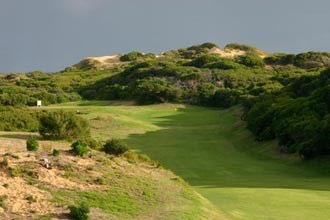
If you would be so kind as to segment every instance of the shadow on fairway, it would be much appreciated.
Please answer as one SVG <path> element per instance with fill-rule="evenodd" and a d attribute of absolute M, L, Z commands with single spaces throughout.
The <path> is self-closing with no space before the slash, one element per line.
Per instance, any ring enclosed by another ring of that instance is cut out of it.
<path fill-rule="evenodd" d="M 161 120 L 155 124 L 163 129 L 142 134 L 135 134 L 131 135 L 125 141 L 132 147 L 140 150 L 161 163 L 164 167 L 173 171 L 193 186 L 209 188 L 235 187 L 252 188 L 272 188 L 297 189 L 330 190 L 330 180 L 329 176 L 317 170 L 315 166 L 308 166 L 302 162 L 288 163 L 282 160 L 273 159 L 264 155 L 256 155 L 246 150 L 262 143 L 255 142 L 253 137 L 248 131 L 244 129 L 244 125 L 236 125 L 240 123 L 237 108 L 233 108 L 228 110 L 222 110 L 208 109 L 196 107 L 191 107 L 184 109 L 179 109 L 177 114 L 165 117 L 166 120 Z"/>

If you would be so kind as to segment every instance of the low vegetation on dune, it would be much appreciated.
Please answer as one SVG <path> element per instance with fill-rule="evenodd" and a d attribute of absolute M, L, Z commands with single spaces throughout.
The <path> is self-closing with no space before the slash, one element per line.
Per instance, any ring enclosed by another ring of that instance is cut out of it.
<path fill-rule="evenodd" d="M 280 108 L 292 115 L 299 112 L 300 108 L 292 109 L 288 103 L 312 103 L 304 100 L 307 95 L 319 105 L 324 101 L 318 101 L 324 92 L 318 92 L 317 86 L 323 87 L 327 86 L 326 80 L 322 85 L 314 85 L 317 80 L 308 83 L 308 80 L 316 78 L 330 65 L 330 53 L 320 52 L 311 52 L 296 54 L 284 54 L 280 53 L 268 54 L 256 48 L 246 45 L 234 43 L 228 45 L 222 50 L 216 45 L 212 43 L 205 43 L 186 48 L 165 52 L 158 56 L 148 53 L 133 52 L 121 55 L 90 58 L 59 73 L 47 74 L 38 71 L 26 74 L 11 74 L 0 77 L 1 88 L 0 95 L 1 110 L 4 114 L 0 118 L 1 123 L 0 128 L 4 130 L 16 130 L 35 131 L 39 129 L 39 122 L 45 122 L 45 116 L 39 112 L 26 110 L 24 106 L 35 105 L 36 100 L 42 100 L 45 105 L 84 99 L 99 100 L 134 100 L 140 104 L 146 104 L 170 102 L 193 104 L 205 106 L 227 108 L 241 103 L 246 108 L 244 117 L 248 122 L 249 127 L 259 141 L 275 138 L 280 138 L 279 150 L 289 153 L 296 153 L 307 159 L 320 156 L 329 153 L 329 140 L 322 138 L 311 139 L 314 133 L 326 132 L 326 113 L 307 107 L 305 108 L 304 118 L 287 118 L 288 113 L 283 113 L 280 117 L 290 122 L 290 128 L 282 121 L 276 119 L 276 124 L 270 121 L 276 113 L 270 109 L 268 115 L 259 115 L 259 111 L 266 111 L 266 104 L 273 106 L 267 109 Z M 98 62 L 108 62 L 117 64 L 100 68 Z M 237 51 L 237 56 L 226 56 L 222 54 Z M 23 118 L 18 121 L 15 114 L 21 114 Z M 303 126 L 305 132 L 298 134 Z M 307 124 L 298 124 L 303 119 Z M 276 108 L 272 103 L 279 102 Z M 306 126 L 315 123 L 319 126 Z M 11 106 L 21 106 L 15 109 Z M 325 109 L 323 104 L 319 108 Z"/>
<path fill-rule="evenodd" d="M 330 68 L 315 76 L 303 77 L 295 81 L 283 89 L 279 94 L 266 96 L 262 96 L 247 110 L 246 119 L 248 123 L 248 127 L 256 136 L 258 140 L 269 140 L 277 138 L 281 147 L 280 150 L 287 153 L 297 153 L 305 159 L 324 156 L 330 154 L 330 140 L 328 135 L 330 130 L 329 124 L 330 114 L 329 92 L 330 76 Z"/>
<path fill-rule="evenodd" d="M 174 174 L 159 167 L 157 163 L 135 152 L 126 153 L 119 157 L 90 149 L 82 154 L 77 154 L 69 149 L 68 144 L 60 148 L 58 155 L 51 155 L 52 150 L 59 147 L 56 141 L 50 146 L 41 141 L 39 150 L 33 152 L 27 151 L 23 143 L 14 138 L 17 146 L 9 151 L 0 150 L 1 155 L 0 164 L 0 179 L 2 184 L 0 188 L 0 196 L 1 200 L 0 219 L 110 219 L 217 219 L 226 219 L 209 202 L 204 199 L 182 180 Z M 71 149 L 78 149 L 75 143 Z M 45 165 L 50 164 L 51 168 Z"/>

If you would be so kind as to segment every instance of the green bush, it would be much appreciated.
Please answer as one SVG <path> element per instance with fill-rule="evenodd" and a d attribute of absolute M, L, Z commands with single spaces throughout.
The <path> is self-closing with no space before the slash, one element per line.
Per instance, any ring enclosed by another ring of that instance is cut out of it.
<path fill-rule="evenodd" d="M 219 88 L 215 93 L 212 98 L 213 98 L 213 106 L 224 108 L 227 108 L 236 104 L 239 102 L 239 94 L 235 90 Z"/>
<path fill-rule="evenodd" d="M 203 83 L 198 86 L 198 103 L 202 105 L 212 105 L 214 104 L 212 99 L 217 89 L 217 88 L 214 84 L 208 83 Z"/>
<path fill-rule="evenodd" d="M 329 67 L 330 67 L 330 53 L 310 52 L 306 52 L 308 53 L 301 53 L 296 55 L 294 60 L 294 64 L 299 67 L 308 69 L 312 68 Z"/>
<path fill-rule="evenodd" d="M 54 149 L 52 153 L 52 155 L 56 157 L 60 155 L 60 151 L 56 149 Z"/>
<path fill-rule="evenodd" d="M 138 80 L 137 85 L 135 89 L 135 96 L 140 104 L 145 104 L 160 103 L 170 101 L 176 101 L 180 96 L 181 95 L 180 90 L 173 86 L 165 79 L 144 79 L 142 80 Z"/>
<path fill-rule="evenodd" d="M 50 112 L 45 114 L 41 116 L 40 121 L 40 126 L 39 131 L 41 135 L 45 138 L 50 139 L 63 139 L 70 140 L 77 139 L 90 136 L 89 126 L 86 120 L 78 116 L 72 112 L 67 112 L 60 110 L 58 111 Z"/>
<path fill-rule="evenodd" d="M 238 57 L 238 62 L 248 67 L 264 67 L 265 65 L 265 63 L 263 59 L 256 55 L 245 55 L 247 56 L 242 56 Z"/>
<path fill-rule="evenodd" d="M 7 106 L 0 106 L 0 130 L 11 131 L 29 131 L 31 132 L 38 131 L 39 125 L 38 117 L 39 113 L 39 112 L 22 108 Z"/>
<path fill-rule="evenodd" d="M 39 144 L 36 138 L 33 137 L 29 137 L 27 141 L 26 142 L 26 146 L 28 151 L 37 151 L 39 147 Z"/>
<path fill-rule="evenodd" d="M 292 64 L 294 63 L 295 55 L 293 54 L 288 54 L 276 53 L 272 55 L 264 58 L 264 60 L 266 64 L 273 65 L 285 65 Z"/>
<path fill-rule="evenodd" d="M 122 154 L 129 150 L 127 146 L 119 141 L 120 140 L 115 139 L 111 139 L 106 142 L 103 147 L 103 151 L 108 154 L 112 154 L 117 156 Z"/>
<path fill-rule="evenodd" d="M 75 65 L 71 71 L 74 70 L 97 70 L 101 68 L 102 64 L 102 63 L 96 60 L 90 59 L 87 59 L 83 60 L 79 63 Z"/>
<path fill-rule="evenodd" d="M 199 45 L 195 45 L 187 48 L 180 49 L 176 51 L 172 51 L 172 53 L 179 55 L 179 57 L 186 59 L 192 59 L 204 54 L 206 54 L 210 51 L 209 50 L 215 47 L 219 47 L 215 44 L 210 42 L 207 42 Z"/>
<path fill-rule="evenodd" d="M 68 207 L 70 211 L 69 215 L 71 219 L 76 220 L 88 220 L 89 218 L 88 213 L 89 215 L 90 210 L 87 204 L 83 203 L 82 203 L 78 206 L 76 206 L 72 205 Z"/>
<path fill-rule="evenodd" d="M 219 69 L 226 70 L 235 69 L 244 68 L 244 66 L 238 63 L 231 59 L 225 58 L 221 58 L 221 59 L 215 62 L 212 62 L 207 64 L 203 66 L 204 68 L 215 69 Z"/>
<path fill-rule="evenodd" d="M 131 52 L 120 57 L 120 61 L 124 61 L 122 62 L 129 61 L 134 61 L 139 59 L 142 58 L 149 59 L 147 58 L 151 59 L 155 58 L 155 55 L 151 53 L 144 54 L 139 52 L 134 51 L 132 52 Z"/>
<path fill-rule="evenodd" d="M 201 56 L 200 56 L 194 59 L 190 62 L 186 63 L 185 65 L 189 66 L 193 66 L 199 68 L 203 67 L 207 64 L 221 60 L 221 58 L 219 56 L 211 54 L 206 54 Z"/>
<path fill-rule="evenodd" d="M 83 140 L 89 147 L 93 149 L 97 149 L 97 150 L 101 148 L 103 147 L 101 146 L 103 146 L 101 142 L 96 140 L 91 137 L 86 137 L 88 138 L 83 138 Z"/>
<path fill-rule="evenodd" d="M 243 44 L 233 43 L 226 45 L 224 49 L 227 50 L 240 50 L 245 51 L 247 55 L 251 55 L 256 56 L 264 55 L 267 54 L 263 51 L 255 47 Z"/>
<path fill-rule="evenodd" d="M 278 94 L 274 94 L 271 96 L 262 96 L 250 108 L 246 115 L 246 119 L 248 127 L 256 136 L 258 140 L 268 140 L 276 138 L 279 142 L 279 150 L 286 153 L 298 153 L 302 158 L 307 159 L 328 155 L 330 154 L 330 140 L 329 136 L 330 128 L 330 77 L 330 69 L 321 72 L 318 76 L 302 77 L 295 80 L 287 86 Z"/>
<path fill-rule="evenodd" d="M 226 45 L 224 49 L 227 50 L 240 50 L 245 51 L 251 53 L 256 53 L 258 49 L 249 45 L 242 44 L 236 43 L 231 43 L 227 45 Z"/>
<path fill-rule="evenodd" d="M 80 140 L 79 140 L 75 142 L 71 145 L 71 152 L 75 155 L 79 156 L 83 156 L 87 153 L 89 152 L 89 148 L 87 144 Z"/>
<path fill-rule="evenodd" d="M 0 206 L 1 208 L 5 208 L 5 200 L 8 198 L 7 195 L 1 195 L 0 198 Z"/>
<path fill-rule="evenodd" d="M 127 159 L 128 162 L 134 164 L 139 163 L 143 163 L 148 164 L 152 166 L 156 166 L 159 167 L 160 165 L 160 163 L 151 159 L 147 155 L 132 151 L 128 151 L 123 154 L 123 157 Z"/>

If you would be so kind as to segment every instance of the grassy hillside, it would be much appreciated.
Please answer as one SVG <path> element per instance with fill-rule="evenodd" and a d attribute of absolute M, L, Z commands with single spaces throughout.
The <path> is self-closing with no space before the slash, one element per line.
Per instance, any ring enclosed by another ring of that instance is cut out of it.
<path fill-rule="evenodd" d="M 15 219 L 20 220 L 31 219 L 46 220 L 69 219 L 67 206 L 79 204 L 84 201 L 92 209 L 89 215 L 91 220 L 128 219 L 185 219 L 190 220 L 227 219 L 225 215 L 221 214 L 211 203 L 197 193 L 180 178 L 167 170 L 157 167 L 157 163 L 148 160 L 144 157 L 143 161 L 136 158 L 132 152 L 120 157 L 110 156 L 97 151 L 92 151 L 83 157 L 74 156 L 69 151 L 69 142 L 40 141 L 40 148 L 38 152 L 26 152 L 25 139 L 33 134 L 18 132 L 14 133 L 0 132 L 0 219 Z M 46 158 L 53 163 L 52 169 L 47 169 L 40 164 L 41 158 Z M 60 150 L 58 156 L 51 156 L 52 149 Z"/>
<path fill-rule="evenodd" d="M 225 211 L 233 219 L 291 219 L 305 219 L 326 220 L 330 215 L 329 209 L 330 199 L 330 178 L 329 173 L 312 164 L 305 164 L 293 156 L 281 155 L 274 150 L 276 142 L 259 143 L 254 141 L 254 137 L 245 128 L 244 123 L 240 121 L 241 109 L 236 107 L 226 110 L 211 109 L 189 106 L 168 104 L 147 106 L 135 106 L 130 103 L 113 103 L 108 107 L 109 102 L 95 102 L 93 103 L 71 103 L 50 107 L 55 108 L 80 109 L 91 122 L 93 126 L 93 131 L 97 138 L 105 140 L 111 137 L 118 137 L 124 139 L 129 145 L 146 153 L 154 159 L 160 161 L 163 166 L 172 170 L 190 184 L 220 209 Z"/>

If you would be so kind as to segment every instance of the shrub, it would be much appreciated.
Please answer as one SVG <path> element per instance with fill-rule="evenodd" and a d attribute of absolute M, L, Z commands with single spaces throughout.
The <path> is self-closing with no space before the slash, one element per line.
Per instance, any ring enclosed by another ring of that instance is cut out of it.
<path fill-rule="evenodd" d="M 306 52 L 308 53 L 301 53 L 296 55 L 294 60 L 294 64 L 299 67 L 303 68 L 307 68 L 307 69 L 311 68 L 326 67 L 330 67 L 330 53 L 311 52 Z"/>
<path fill-rule="evenodd" d="M 198 86 L 198 103 L 202 105 L 211 105 L 215 103 L 212 103 L 212 98 L 214 95 L 217 89 L 216 86 L 210 83 L 204 83 Z"/>
<path fill-rule="evenodd" d="M 78 70 L 97 70 L 101 69 L 102 63 L 96 60 L 90 59 L 85 59 L 83 60 L 79 63 L 74 66 L 71 70 L 71 71 Z"/>
<path fill-rule="evenodd" d="M 0 168 L 3 169 L 7 169 L 9 164 L 8 160 L 5 156 L 1 161 L 0 159 Z"/>
<path fill-rule="evenodd" d="M 159 167 L 160 165 L 158 161 L 155 161 L 149 158 L 147 155 L 132 151 L 128 151 L 123 154 L 123 155 L 127 160 L 128 162 L 133 164 L 138 163 L 143 163 L 148 164 L 152 166 L 156 166 Z"/>
<path fill-rule="evenodd" d="M 137 85 L 135 89 L 135 96 L 140 104 L 145 104 L 160 103 L 170 101 L 174 101 L 180 97 L 181 93 L 179 89 L 174 86 L 173 86 L 165 79 L 145 79 L 141 80 L 138 80 Z"/>
<path fill-rule="evenodd" d="M 75 142 L 71 145 L 71 149 L 72 153 L 78 156 L 82 156 L 89 152 L 89 148 L 87 144 L 80 140 L 79 140 Z"/>
<path fill-rule="evenodd" d="M 220 69 L 224 70 L 237 69 L 244 67 L 244 66 L 238 63 L 231 59 L 226 58 L 222 58 L 218 60 L 219 61 L 209 63 L 203 66 L 204 68 L 215 69 Z"/>
<path fill-rule="evenodd" d="M 226 45 L 224 49 L 227 50 L 241 50 L 246 52 L 246 54 L 253 55 L 265 55 L 265 52 L 262 51 L 257 48 L 253 47 L 248 45 L 235 43 L 231 43 L 231 44 Z"/>
<path fill-rule="evenodd" d="M 56 149 L 54 149 L 52 153 L 52 155 L 56 157 L 60 155 L 60 151 Z"/>
<path fill-rule="evenodd" d="M 139 52 L 134 51 L 132 52 L 131 52 L 120 57 L 120 61 L 124 62 L 127 61 L 134 61 L 140 59 L 140 58 L 151 59 L 155 58 L 155 55 L 151 53 L 144 54 Z"/>
<path fill-rule="evenodd" d="M 234 90 L 221 88 L 217 90 L 213 96 L 213 105 L 217 107 L 227 108 L 236 104 L 239 102 L 239 93 Z"/>
<path fill-rule="evenodd" d="M 88 138 L 84 138 L 83 140 L 90 148 L 95 149 L 100 149 L 102 147 L 102 143 L 101 142 L 96 140 L 91 137 L 86 137 Z"/>
<path fill-rule="evenodd" d="M 83 137 L 89 136 L 90 134 L 89 126 L 86 120 L 76 115 L 72 112 L 66 112 L 61 110 L 59 111 L 50 112 L 41 116 L 40 121 L 40 127 L 39 131 L 41 135 L 45 138 L 52 139 L 65 139 L 70 140 L 77 139 Z"/>
<path fill-rule="evenodd" d="M 219 46 L 214 43 L 210 42 L 207 42 L 197 45 L 192 46 L 186 49 L 189 50 L 194 50 L 199 51 L 203 49 L 211 49 L 215 47 L 217 47 Z"/>
<path fill-rule="evenodd" d="M 26 146 L 28 151 L 37 151 L 39 147 L 39 144 L 36 138 L 33 137 L 29 137 L 27 141 L 26 142 Z"/>
<path fill-rule="evenodd" d="M 90 210 L 87 204 L 83 203 L 82 203 L 78 206 L 76 206 L 72 205 L 68 207 L 70 211 L 69 215 L 71 219 L 76 220 L 88 220 L 89 218 L 88 213 L 89 215 Z"/>
<path fill-rule="evenodd" d="M 294 63 L 295 55 L 293 54 L 288 54 L 276 53 L 272 55 L 264 58 L 264 60 L 266 64 L 273 65 L 285 65 L 292 64 Z"/>
<path fill-rule="evenodd" d="M 25 199 L 28 200 L 29 203 L 33 203 L 37 201 L 36 200 L 32 195 L 27 195 Z"/>
<path fill-rule="evenodd" d="M 185 64 L 185 65 L 189 66 L 193 66 L 199 68 L 200 68 L 206 65 L 207 64 L 221 60 L 221 58 L 219 56 L 211 54 L 207 54 L 200 56 Z"/>
<path fill-rule="evenodd" d="M 120 140 L 115 139 L 111 139 L 106 142 L 103 147 L 103 151 L 108 154 L 112 154 L 117 156 L 122 154 L 129 150 L 127 146 L 119 141 Z"/>
<path fill-rule="evenodd" d="M 246 66 L 251 67 L 264 67 L 265 65 L 265 61 L 264 63 L 263 59 L 256 55 L 248 55 L 246 56 L 240 56 L 238 59 L 239 63 L 240 63 Z"/>
<path fill-rule="evenodd" d="M 254 53 L 258 50 L 256 48 L 249 45 L 242 44 L 236 43 L 231 43 L 225 46 L 225 50 L 240 50 L 252 53 Z"/>
<path fill-rule="evenodd" d="M 1 195 L 0 198 L 0 207 L 3 208 L 4 208 L 6 198 L 7 199 L 8 198 L 7 195 Z"/>
<path fill-rule="evenodd" d="M 0 106 L 0 130 L 11 131 L 32 131 L 30 132 L 38 131 L 39 125 L 38 116 L 38 112 L 36 111 L 28 110 L 23 108 L 15 107 L 4 106 Z M 4 94 L 0 95 L 0 105 L 4 105 L 1 101 L 1 96 L 4 96 L 2 95 Z"/>

